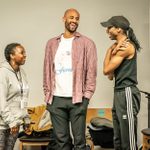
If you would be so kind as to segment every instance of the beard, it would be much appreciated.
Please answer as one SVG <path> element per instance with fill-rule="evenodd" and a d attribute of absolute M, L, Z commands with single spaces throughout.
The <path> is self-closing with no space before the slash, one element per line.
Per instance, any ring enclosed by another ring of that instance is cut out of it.
<path fill-rule="evenodd" d="M 71 33 L 74 33 L 77 29 L 78 28 L 78 24 L 76 23 L 70 22 L 69 24 L 66 20 L 65 24 L 65 28 Z"/>

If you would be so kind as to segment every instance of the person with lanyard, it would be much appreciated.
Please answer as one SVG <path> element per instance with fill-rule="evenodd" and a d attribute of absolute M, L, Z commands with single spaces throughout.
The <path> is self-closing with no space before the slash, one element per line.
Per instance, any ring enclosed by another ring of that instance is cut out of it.
<path fill-rule="evenodd" d="M 104 22 L 100 22 L 102 26 L 107 28 L 107 33 L 110 39 L 116 41 L 108 49 L 105 56 L 103 70 L 105 76 L 106 74 L 111 81 L 114 78 L 115 83 L 114 88 L 114 98 L 112 112 L 113 121 L 114 129 L 114 144 L 115 150 L 137 150 L 137 115 L 140 109 L 140 104 L 141 98 L 139 89 L 137 87 L 138 82 L 137 81 L 137 53 L 141 48 L 141 47 L 132 29 L 128 20 L 123 16 L 114 16 Z"/>
<path fill-rule="evenodd" d="M 0 66 L 0 150 L 13 150 L 16 140 L 18 136 L 20 125 L 23 124 L 25 130 L 29 130 L 28 129 L 30 123 L 30 119 L 29 116 L 27 112 L 27 103 L 29 91 L 28 83 L 26 77 L 24 70 L 19 66 L 24 65 L 26 58 L 26 53 L 24 48 L 21 44 L 17 43 L 12 43 L 7 45 L 4 51 L 4 56 L 5 54 L 6 61 L 2 62 Z"/>
<path fill-rule="evenodd" d="M 57 150 L 72 150 L 74 146 L 74 150 L 86 150 L 86 140 L 85 136 L 86 120 L 87 106 L 88 108 L 89 101 L 93 95 L 96 87 L 97 65 L 97 52 L 95 44 L 92 40 L 76 31 L 78 27 L 80 18 L 80 14 L 76 9 L 70 8 L 65 11 L 63 18 L 65 29 L 64 33 L 54 38 L 50 39 L 47 43 L 45 54 L 44 65 L 44 79 L 43 83 L 45 96 L 45 100 L 47 104 L 47 108 L 50 113 L 52 123 L 58 146 Z M 70 134 L 70 123 L 72 128 L 73 142 Z"/>

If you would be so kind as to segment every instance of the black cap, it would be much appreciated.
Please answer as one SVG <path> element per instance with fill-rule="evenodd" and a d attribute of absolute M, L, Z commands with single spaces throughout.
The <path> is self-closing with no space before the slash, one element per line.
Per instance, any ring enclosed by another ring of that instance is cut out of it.
<path fill-rule="evenodd" d="M 104 27 L 109 27 L 113 26 L 121 28 L 125 30 L 129 30 L 128 29 L 130 25 L 129 21 L 123 16 L 115 16 L 111 17 L 108 21 L 102 22 L 101 21 L 101 25 Z"/>

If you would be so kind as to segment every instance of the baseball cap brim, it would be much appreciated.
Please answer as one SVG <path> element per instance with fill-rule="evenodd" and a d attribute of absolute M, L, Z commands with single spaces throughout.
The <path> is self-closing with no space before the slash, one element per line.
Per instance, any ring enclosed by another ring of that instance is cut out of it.
<path fill-rule="evenodd" d="M 109 27 L 113 25 L 108 21 L 104 22 L 99 23 L 104 27 Z"/>

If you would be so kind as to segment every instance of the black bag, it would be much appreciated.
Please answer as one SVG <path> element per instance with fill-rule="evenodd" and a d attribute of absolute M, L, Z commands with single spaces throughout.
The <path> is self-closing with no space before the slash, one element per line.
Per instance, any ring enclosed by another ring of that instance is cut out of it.
<path fill-rule="evenodd" d="M 35 131 L 33 130 L 31 135 L 29 136 L 36 137 L 51 137 L 53 132 L 53 130 L 51 129 L 47 129 L 49 130 L 39 131 Z"/>
<path fill-rule="evenodd" d="M 97 117 L 92 119 L 91 119 L 89 127 L 88 125 L 89 132 L 93 141 L 94 145 L 98 145 L 102 147 L 103 148 L 114 148 L 113 139 L 114 134 L 113 131 L 113 126 L 111 121 L 105 118 Z"/>

